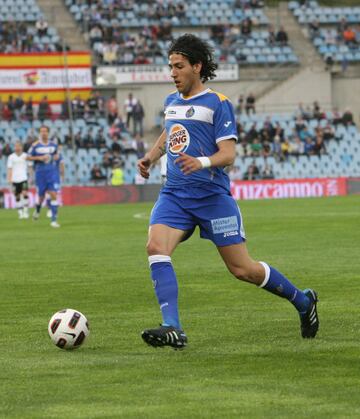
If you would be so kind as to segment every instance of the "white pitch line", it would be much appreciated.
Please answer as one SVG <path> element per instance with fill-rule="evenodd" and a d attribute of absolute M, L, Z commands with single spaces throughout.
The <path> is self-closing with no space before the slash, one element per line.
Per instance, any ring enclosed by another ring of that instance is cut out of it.
<path fill-rule="evenodd" d="M 133 215 L 134 218 L 139 219 L 148 219 L 149 217 L 150 216 L 146 213 L 137 213 Z"/>

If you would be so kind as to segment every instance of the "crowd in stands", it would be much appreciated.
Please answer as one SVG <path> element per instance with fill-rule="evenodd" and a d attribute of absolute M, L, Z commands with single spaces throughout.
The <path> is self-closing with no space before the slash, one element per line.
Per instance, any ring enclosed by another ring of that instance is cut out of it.
<path fill-rule="evenodd" d="M 166 64 L 167 60 L 166 53 L 170 41 L 179 34 L 173 32 L 179 25 L 186 26 L 197 24 L 188 20 L 193 7 L 198 7 L 187 1 L 180 2 L 170 1 L 139 2 L 110 0 L 106 2 L 75 0 L 66 0 L 70 10 L 79 10 L 90 44 L 96 55 L 99 63 L 111 65 L 142 64 Z M 253 27 L 259 23 L 258 16 L 251 13 L 264 7 L 264 2 L 259 0 L 237 0 L 230 4 L 224 4 L 228 9 L 229 14 L 223 13 L 223 18 L 214 22 L 209 19 L 206 26 L 211 27 L 206 36 L 213 45 L 217 57 L 220 62 L 247 62 L 247 56 L 253 52 L 247 51 L 248 47 L 255 47 L 266 48 L 264 54 L 273 55 L 272 47 L 283 47 L 288 46 L 288 35 L 282 26 L 277 31 L 270 25 L 268 33 L 264 37 L 258 32 L 253 32 Z M 289 47 L 286 51 L 275 51 L 275 55 L 286 53 L 281 62 L 295 62 L 296 58 L 292 57 L 292 51 Z M 122 16 L 129 16 L 135 19 L 136 24 L 131 26 L 132 30 L 127 27 L 122 20 Z M 264 59 L 257 62 L 263 64 L 268 61 Z M 276 59 L 272 59 L 268 63 L 276 63 Z M 144 17 L 146 22 L 140 23 Z"/>
<path fill-rule="evenodd" d="M 307 26 L 309 36 L 326 62 L 327 69 L 331 69 L 335 61 L 342 65 L 344 71 L 350 62 L 360 61 L 360 3 L 351 7 L 345 7 L 339 2 L 334 2 L 333 8 L 327 5 L 323 5 L 316 1 L 311 1 L 290 1 L 288 4 L 290 10 L 292 10 L 299 23 Z"/>
<path fill-rule="evenodd" d="M 62 51 L 63 47 L 54 28 L 48 28 L 48 24 L 41 16 L 35 25 L 22 21 L 14 21 L 0 22 L 0 53 L 23 53 L 46 52 L 51 52 Z"/>
<path fill-rule="evenodd" d="M 312 107 L 304 107 L 301 103 L 293 117 L 294 125 L 291 134 L 287 134 L 279 122 L 272 122 L 268 116 L 259 129 L 257 123 L 253 123 L 245 130 L 245 124 L 241 123 L 239 117 L 237 125 L 239 140 L 237 147 L 237 155 L 240 157 L 273 157 L 279 162 L 287 161 L 289 157 L 310 156 L 319 156 L 327 154 L 327 142 L 332 139 L 337 139 L 335 129 L 340 124 L 347 126 L 354 125 L 354 120 L 353 113 L 348 109 L 341 113 L 335 108 L 330 116 L 322 110 L 318 102 L 314 102 Z M 273 177 L 272 168 L 266 165 L 261 171 L 253 162 L 243 174 L 238 167 L 234 167 L 230 174 L 233 179 L 237 179 L 241 178 L 245 180 L 261 179 L 269 179 Z M 246 106 L 241 105 L 237 107 L 238 116 L 245 112 L 248 116 L 255 112 L 255 102 L 252 110 L 246 110 Z M 312 120 L 323 121 L 323 123 L 310 130 L 309 122 Z M 240 96 L 239 103 L 243 104 L 243 96 Z"/>

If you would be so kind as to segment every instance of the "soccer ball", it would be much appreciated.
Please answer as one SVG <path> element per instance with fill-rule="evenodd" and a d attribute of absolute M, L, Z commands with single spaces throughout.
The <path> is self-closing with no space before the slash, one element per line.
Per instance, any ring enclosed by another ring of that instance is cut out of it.
<path fill-rule="evenodd" d="M 49 335 L 55 345 L 62 349 L 75 349 L 81 346 L 84 342 L 89 334 L 89 325 L 85 316 L 79 311 L 71 309 L 64 309 L 54 314 L 49 321 L 48 330 Z"/>

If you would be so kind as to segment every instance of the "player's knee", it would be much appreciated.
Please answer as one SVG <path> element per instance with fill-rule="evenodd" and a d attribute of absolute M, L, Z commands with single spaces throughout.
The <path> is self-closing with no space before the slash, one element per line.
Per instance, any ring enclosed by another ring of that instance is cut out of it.
<path fill-rule="evenodd" d="M 160 243 L 153 239 L 152 239 L 147 242 L 146 248 L 148 256 L 163 254 L 167 254 L 166 253 L 163 248 L 163 247 Z"/>

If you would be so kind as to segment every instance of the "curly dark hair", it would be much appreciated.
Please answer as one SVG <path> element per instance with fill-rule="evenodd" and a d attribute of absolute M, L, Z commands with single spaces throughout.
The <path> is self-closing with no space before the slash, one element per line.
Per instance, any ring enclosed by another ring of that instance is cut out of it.
<path fill-rule="evenodd" d="M 168 51 L 168 57 L 172 54 L 180 54 L 186 57 L 192 65 L 199 63 L 203 64 L 202 65 L 200 76 L 203 83 L 216 77 L 215 71 L 218 66 L 213 57 L 213 49 L 207 42 L 192 34 L 184 34 L 172 42 Z"/>

